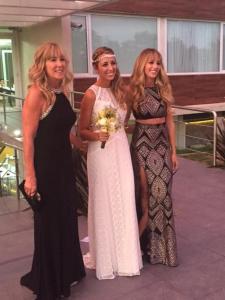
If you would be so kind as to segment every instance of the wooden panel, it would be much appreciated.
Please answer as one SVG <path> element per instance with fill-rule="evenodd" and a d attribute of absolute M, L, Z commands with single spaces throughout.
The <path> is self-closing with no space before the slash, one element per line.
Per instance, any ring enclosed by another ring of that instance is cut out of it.
<path fill-rule="evenodd" d="M 198 75 L 174 76 L 170 76 L 171 83 L 172 85 L 176 104 L 181 105 L 204 104 L 220 102 L 225 102 L 225 74 L 219 74 L 217 75 Z"/>
<path fill-rule="evenodd" d="M 207 104 L 210 103 L 225 102 L 225 74 L 219 74 L 213 75 L 194 75 L 170 76 L 171 83 L 175 99 L 175 104 L 180 105 Z M 78 91 L 84 92 L 89 86 L 95 82 L 96 78 L 78 78 L 74 80 L 74 89 Z M 76 101 L 80 101 L 82 96 L 76 97 Z"/>
<path fill-rule="evenodd" d="M 196 19 L 209 20 L 225 20 L 225 1 L 223 0 L 171 0 L 164 1 L 164 0 L 120 0 L 114 3 L 107 4 L 102 7 L 91 10 L 93 12 L 116 13 L 142 15 L 151 16 L 155 16 L 179 18 Z"/>

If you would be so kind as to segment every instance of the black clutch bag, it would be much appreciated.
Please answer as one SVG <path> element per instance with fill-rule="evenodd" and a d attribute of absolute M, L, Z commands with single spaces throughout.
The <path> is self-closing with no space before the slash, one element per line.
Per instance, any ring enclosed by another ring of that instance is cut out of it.
<path fill-rule="evenodd" d="M 33 210 L 34 211 L 40 211 L 40 210 L 42 206 L 42 201 L 39 193 L 38 192 L 33 196 L 28 196 L 26 193 L 24 188 L 25 180 L 24 180 L 18 185 L 20 186 L 18 186 L 24 197 L 29 204 Z"/>

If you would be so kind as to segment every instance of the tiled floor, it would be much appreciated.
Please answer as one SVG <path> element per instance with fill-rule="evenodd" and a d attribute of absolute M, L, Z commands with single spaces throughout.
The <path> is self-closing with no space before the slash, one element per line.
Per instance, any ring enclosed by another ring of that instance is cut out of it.
<path fill-rule="evenodd" d="M 72 288 L 72 294 L 70 299 L 87 300 L 191 300 L 225 300 L 225 170 L 220 169 L 208 168 L 197 162 L 180 159 L 180 169 L 174 177 L 174 203 L 179 259 L 180 265 L 174 269 L 160 265 L 153 266 L 145 264 L 140 276 L 130 278 L 122 277 L 111 280 L 98 281 L 93 271 L 87 271 L 87 276 L 82 282 Z M 10 199 L 0 199 L 0 300 L 31 300 L 35 298 L 31 292 L 19 286 L 19 279 L 22 274 L 29 270 L 31 263 L 33 247 L 32 215 L 30 210 L 18 212 L 16 200 Z M 79 217 L 80 239 L 86 236 L 86 221 L 85 217 Z M 81 242 L 83 252 L 87 252 L 87 243 Z M 22 202 L 21 209 L 24 208 Z"/>

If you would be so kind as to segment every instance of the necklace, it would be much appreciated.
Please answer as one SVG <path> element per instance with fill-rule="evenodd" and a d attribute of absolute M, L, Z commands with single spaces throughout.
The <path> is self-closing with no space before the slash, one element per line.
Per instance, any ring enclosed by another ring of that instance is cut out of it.
<path fill-rule="evenodd" d="M 60 89 L 51 89 L 51 91 L 57 94 L 58 94 L 62 93 L 62 89 L 58 88 Z"/>
<path fill-rule="evenodd" d="M 48 88 L 48 90 L 54 93 L 58 94 L 62 93 L 62 89 L 60 88 Z"/>

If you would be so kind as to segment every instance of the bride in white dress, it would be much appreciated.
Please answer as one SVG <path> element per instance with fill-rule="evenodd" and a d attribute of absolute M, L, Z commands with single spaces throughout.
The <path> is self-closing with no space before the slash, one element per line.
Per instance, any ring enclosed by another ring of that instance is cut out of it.
<path fill-rule="evenodd" d="M 93 120 L 97 113 L 103 109 L 110 106 L 116 109 L 121 123 L 123 124 L 126 116 L 126 105 L 122 88 L 122 84 L 114 53 L 110 48 L 103 47 L 96 49 L 93 55 L 93 64 L 98 74 L 98 81 L 87 90 L 81 104 L 80 127 L 80 136 L 89 141 L 87 161 L 89 191 L 88 218 L 89 253 L 84 256 L 84 260 L 86 267 L 96 269 L 96 275 L 98 279 L 113 279 L 116 275 L 123 276 L 130 276 L 139 275 L 142 267 L 142 263 L 135 203 L 133 171 L 127 137 L 123 125 L 114 133 L 110 134 L 96 130 Z M 101 148 L 101 142 L 106 142 L 104 149 Z"/>

